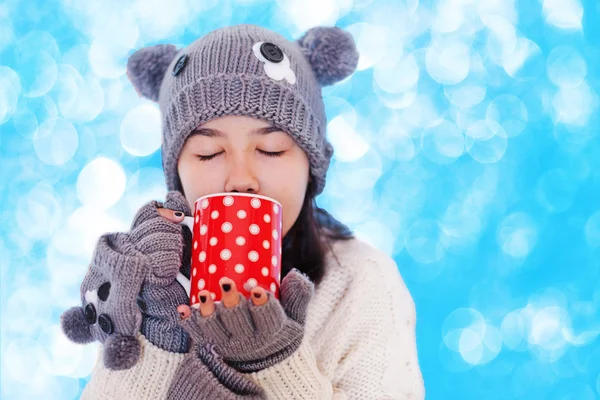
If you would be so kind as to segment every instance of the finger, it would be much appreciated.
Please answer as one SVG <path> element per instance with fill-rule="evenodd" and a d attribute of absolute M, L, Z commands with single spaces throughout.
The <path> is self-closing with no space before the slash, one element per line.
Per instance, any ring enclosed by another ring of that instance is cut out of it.
<path fill-rule="evenodd" d="M 200 291 L 198 296 L 200 301 L 200 312 L 203 317 L 208 317 L 212 315 L 215 311 L 215 305 L 209 291 L 207 290 Z"/>
<path fill-rule="evenodd" d="M 132 230 L 136 228 L 144 222 L 157 217 L 158 216 L 157 212 L 157 208 L 163 207 L 162 203 L 153 200 L 141 207 L 136 213 L 133 219 L 131 226 Z"/>
<path fill-rule="evenodd" d="M 204 341 L 199 324 L 199 319 L 202 319 L 198 314 L 198 310 L 192 309 L 185 305 L 178 306 L 178 311 L 181 309 L 179 308 L 183 306 L 188 307 L 184 310 L 189 310 L 190 316 L 186 318 L 181 318 L 177 324 L 184 329 L 192 338 L 192 342 L 198 344 Z"/>
<path fill-rule="evenodd" d="M 147 255 L 160 252 L 174 252 L 180 255 L 183 245 L 183 238 L 181 234 L 175 233 L 155 232 L 157 233 L 148 233 L 145 235 L 136 239 L 134 243 L 137 249 Z"/>
<path fill-rule="evenodd" d="M 134 229 L 132 229 L 130 233 L 130 237 L 133 243 L 137 243 L 146 236 L 151 235 L 157 233 L 167 233 L 172 234 L 176 236 L 180 236 L 182 231 L 181 224 L 177 223 L 178 224 L 173 223 L 166 219 L 159 216 L 156 218 L 151 219 L 140 224 Z"/>
<path fill-rule="evenodd" d="M 252 301 L 255 306 L 259 306 L 263 305 L 268 301 L 268 297 L 266 294 L 265 290 L 261 287 L 257 286 L 251 290 L 251 297 Z"/>
<path fill-rule="evenodd" d="M 180 223 L 184 218 L 184 213 L 180 211 L 171 210 L 166 208 L 158 208 L 157 210 L 160 215 L 170 221 L 174 223 Z"/>
<path fill-rule="evenodd" d="M 222 277 L 219 283 L 221 287 L 222 293 L 222 302 L 225 308 L 232 308 L 236 306 L 240 301 L 240 295 L 237 289 L 235 282 L 227 277 Z"/>
<path fill-rule="evenodd" d="M 191 215 L 191 210 L 193 210 L 193 203 L 190 205 L 184 195 L 178 191 L 172 191 L 167 194 L 166 199 L 164 203 L 164 208 L 170 209 L 183 212 L 187 215 Z"/>
<path fill-rule="evenodd" d="M 288 316 L 301 324 L 305 323 L 307 306 L 314 293 L 314 285 L 308 277 L 298 270 L 294 268 L 288 273 L 282 281 L 280 288 L 281 298 L 281 304 Z"/>
<path fill-rule="evenodd" d="M 188 319 L 191 315 L 191 310 L 189 306 L 185 305 L 180 305 L 176 308 L 179 313 L 182 319 Z"/>
<path fill-rule="evenodd" d="M 280 331 L 288 318 L 285 313 L 285 311 L 278 300 L 270 292 L 264 291 L 260 298 L 266 297 L 266 302 L 259 306 L 255 305 L 253 301 L 248 307 L 257 335 L 268 334 L 266 335 L 273 334 Z M 252 295 L 253 300 L 256 298 Z"/>
<path fill-rule="evenodd" d="M 246 339 L 254 334 L 254 325 L 252 321 L 252 318 L 248 310 L 248 302 L 242 295 L 238 293 L 238 304 L 231 308 L 226 307 L 223 302 L 216 305 L 217 311 L 216 311 L 223 326 L 231 335 L 231 339 L 237 339 L 242 340 Z"/>

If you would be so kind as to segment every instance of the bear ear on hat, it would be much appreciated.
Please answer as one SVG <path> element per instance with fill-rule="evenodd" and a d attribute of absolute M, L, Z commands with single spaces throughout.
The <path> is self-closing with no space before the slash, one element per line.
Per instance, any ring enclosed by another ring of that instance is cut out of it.
<path fill-rule="evenodd" d="M 139 95 L 147 98 L 153 101 L 158 101 L 160 87 L 166 71 L 168 67 L 179 51 L 174 45 L 168 44 L 158 44 L 160 45 L 149 46 L 138 50 L 129 57 L 127 64 L 127 75 Z"/>
<path fill-rule="evenodd" d="M 328 86 L 340 81 L 351 75 L 357 67 L 359 56 L 354 39 L 350 33 L 338 27 L 315 27 L 310 29 L 301 37 L 296 41 L 307 58 L 312 67 L 318 82 L 322 86 Z"/>

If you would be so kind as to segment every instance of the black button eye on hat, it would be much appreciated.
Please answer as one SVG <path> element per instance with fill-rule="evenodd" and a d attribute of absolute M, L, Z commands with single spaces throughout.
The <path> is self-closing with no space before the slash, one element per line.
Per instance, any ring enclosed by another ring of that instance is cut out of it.
<path fill-rule="evenodd" d="M 106 333 L 107 334 L 112 334 L 114 329 L 112 321 L 109 316 L 105 314 L 101 314 L 98 318 L 98 322 L 102 331 Z"/>
<path fill-rule="evenodd" d="M 110 282 L 104 282 L 99 288 L 97 294 L 98 294 L 98 298 L 102 301 L 106 301 L 108 299 L 110 291 L 111 286 Z"/>
<path fill-rule="evenodd" d="M 272 43 L 265 42 L 261 45 L 260 50 L 261 54 L 269 61 L 274 63 L 278 63 L 282 61 L 284 57 L 283 58 L 283 53 L 279 47 Z"/>
<path fill-rule="evenodd" d="M 87 322 L 92 325 L 96 323 L 96 312 L 95 308 L 93 304 L 89 303 L 90 304 L 87 304 L 84 310 L 85 317 Z"/>
<path fill-rule="evenodd" d="M 178 60 L 174 67 L 172 74 L 174 76 L 176 76 L 182 71 L 186 64 L 188 59 L 188 55 L 187 54 L 183 54 Z"/>

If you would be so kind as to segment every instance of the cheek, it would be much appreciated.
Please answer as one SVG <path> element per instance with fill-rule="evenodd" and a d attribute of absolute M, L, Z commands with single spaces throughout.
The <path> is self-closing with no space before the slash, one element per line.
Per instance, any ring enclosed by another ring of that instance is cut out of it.
<path fill-rule="evenodd" d="M 283 219 L 283 236 L 285 236 L 297 220 L 303 205 L 306 192 L 306 187 L 296 187 L 295 190 L 288 192 L 283 192 L 278 200 L 281 202 L 284 208 Z"/>
<path fill-rule="evenodd" d="M 194 168 L 190 165 L 185 163 L 180 163 L 178 166 L 178 172 L 183 190 L 185 194 L 186 199 L 191 206 L 191 210 L 193 210 L 195 201 L 198 198 L 206 194 L 210 193 L 210 179 L 199 179 L 204 174 L 196 168 Z"/>

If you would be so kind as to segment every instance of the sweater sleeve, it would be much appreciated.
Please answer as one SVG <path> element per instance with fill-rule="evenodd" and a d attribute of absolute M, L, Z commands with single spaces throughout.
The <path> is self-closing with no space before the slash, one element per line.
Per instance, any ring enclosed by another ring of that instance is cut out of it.
<path fill-rule="evenodd" d="M 170 353 L 155 346 L 142 335 L 138 334 L 137 338 L 141 344 L 142 350 L 140 360 L 130 369 L 117 371 L 108 369 L 104 366 L 102 358 L 102 345 L 100 345 L 97 360 L 90 379 L 84 389 L 80 398 L 82 400 L 124 400 L 137 399 L 160 400 L 166 398 L 170 385 L 179 366 L 184 361 L 185 353 Z"/>
<path fill-rule="evenodd" d="M 416 314 L 414 302 L 400 275 L 395 263 L 390 257 L 385 256 L 374 259 L 366 260 L 366 264 L 357 273 L 336 307 L 335 312 L 348 314 L 345 326 L 340 326 L 333 341 L 344 349 L 341 356 L 334 360 L 326 347 L 317 358 L 307 340 L 292 356 L 280 363 L 265 370 L 250 374 L 252 380 L 264 389 L 268 399 L 282 399 L 424 399 L 425 391 L 418 362 L 415 333 L 416 325 Z M 336 364 L 332 376 L 327 377 L 320 371 L 319 363 L 332 363 Z"/>

